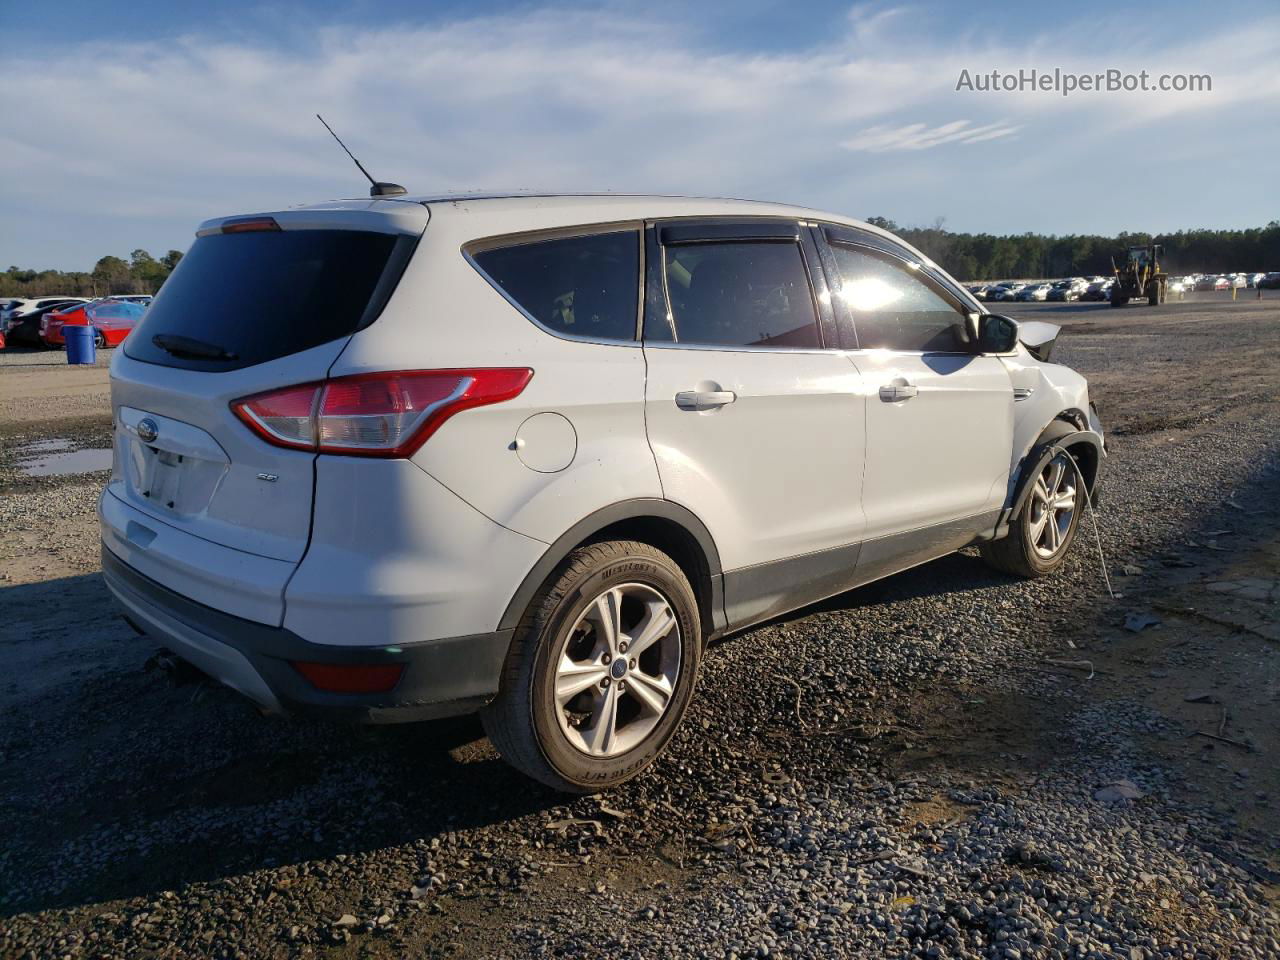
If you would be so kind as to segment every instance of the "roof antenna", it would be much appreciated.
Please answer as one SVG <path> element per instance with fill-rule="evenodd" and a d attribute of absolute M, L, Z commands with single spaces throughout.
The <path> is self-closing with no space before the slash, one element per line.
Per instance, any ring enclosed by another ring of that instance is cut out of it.
<path fill-rule="evenodd" d="M 371 182 L 370 197 L 398 196 L 406 194 L 406 188 L 398 184 L 393 183 L 376 181 L 355 157 L 322 116 L 317 113 L 316 116 L 364 175 Z"/>

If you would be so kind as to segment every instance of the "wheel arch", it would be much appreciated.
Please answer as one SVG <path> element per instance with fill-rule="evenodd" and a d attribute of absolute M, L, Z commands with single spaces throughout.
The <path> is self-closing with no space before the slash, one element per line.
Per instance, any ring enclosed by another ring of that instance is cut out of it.
<path fill-rule="evenodd" d="M 997 526 L 996 537 L 1005 536 L 1012 518 L 1018 515 L 1030 493 L 1032 480 L 1061 449 L 1067 451 L 1078 464 L 1083 475 L 1091 503 L 1097 504 L 1097 482 L 1104 449 L 1100 437 L 1088 428 L 1088 418 L 1081 410 L 1069 409 L 1061 412 L 1041 432 L 1021 462 L 1016 481 L 1011 488 L 1009 498 Z"/>
<path fill-rule="evenodd" d="M 715 542 L 705 525 L 688 509 L 666 499 L 644 498 L 620 502 L 594 512 L 576 523 L 550 546 L 522 581 L 509 602 L 499 624 L 499 630 L 515 629 L 541 587 L 548 582 L 572 552 L 582 546 L 606 540 L 634 540 L 650 544 L 671 556 L 688 578 L 697 598 L 704 638 L 714 635 L 725 627 L 722 572 Z"/>

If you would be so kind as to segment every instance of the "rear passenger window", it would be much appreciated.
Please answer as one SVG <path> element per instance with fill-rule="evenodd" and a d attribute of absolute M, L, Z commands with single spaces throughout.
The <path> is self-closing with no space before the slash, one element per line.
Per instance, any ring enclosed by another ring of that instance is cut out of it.
<path fill-rule="evenodd" d="M 514 244 L 482 251 L 472 257 L 492 282 L 538 323 L 556 334 L 585 338 L 630 341 L 635 339 L 639 301 L 639 232 L 632 230 Z"/>
<path fill-rule="evenodd" d="M 793 242 L 705 242 L 664 247 L 667 289 L 676 339 L 682 343 L 765 348 L 821 348 L 811 288 L 799 245 Z"/>
<path fill-rule="evenodd" d="M 841 288 L 837 295 L 847 307 L 854 324 L 859 348 L 922 352 L 959 352 L 967 349 L 959 337 L 963 331 L 964 315 L 908 269 L 875 254 L 838 243 L 831 247 L 841 277 Z"/>

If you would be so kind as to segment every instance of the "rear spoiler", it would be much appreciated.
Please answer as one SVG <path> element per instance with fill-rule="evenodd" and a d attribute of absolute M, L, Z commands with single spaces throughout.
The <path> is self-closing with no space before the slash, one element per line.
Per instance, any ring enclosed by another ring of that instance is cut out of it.
<path fill-rule="evenodd" d="M 424 204 L 410 202 L 378 200 L 336 202 L 289 210 L 267 211 L 250 214 L 214 218 L 201 223 L 196 233 L 197 237 L 242 231 L 250 224 L 274 223 L 274 227 L 263 226 L 258 229 L 283 230 L 352 230 L 421 236 L 431 215 Z"/>

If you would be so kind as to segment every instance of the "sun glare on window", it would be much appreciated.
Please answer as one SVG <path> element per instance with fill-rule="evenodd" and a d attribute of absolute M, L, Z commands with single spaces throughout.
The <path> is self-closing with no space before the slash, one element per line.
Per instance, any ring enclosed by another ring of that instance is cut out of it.
<path fill-rule="evenodd" d="M 865 277 L 845 283 L 839 295 L 851 309 L 862 311 L 871 311 L 880 309 L 902 298 L 904 294 L 900 288 L 895 287 L 876 277 Z"/>

